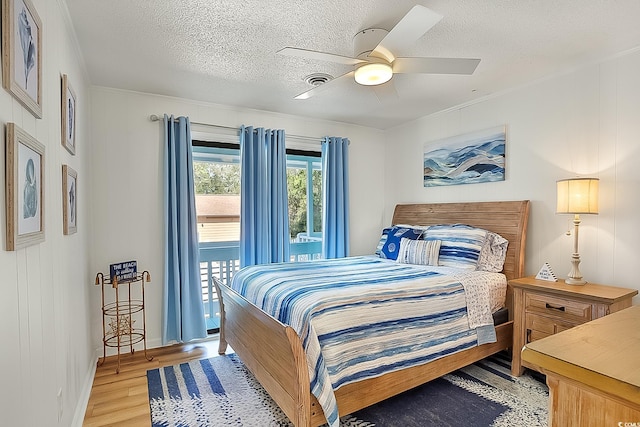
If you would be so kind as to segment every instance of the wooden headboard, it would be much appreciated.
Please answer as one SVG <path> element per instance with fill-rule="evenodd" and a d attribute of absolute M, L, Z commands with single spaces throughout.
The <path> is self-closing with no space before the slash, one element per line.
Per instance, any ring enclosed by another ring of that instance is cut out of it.
<path fill-rule="evenodd" d="M 462 223 L 492 231 L 501 235 L 509 241 L 503 272 L 509 280 L 524 276 L 524 267 L 527 227 L 529 212 L 529 200 L 518 201 L 480 202 L 456 203 L 418 204 L 398 204 L 395 208 L 392 224 L 430 225 Z"/>

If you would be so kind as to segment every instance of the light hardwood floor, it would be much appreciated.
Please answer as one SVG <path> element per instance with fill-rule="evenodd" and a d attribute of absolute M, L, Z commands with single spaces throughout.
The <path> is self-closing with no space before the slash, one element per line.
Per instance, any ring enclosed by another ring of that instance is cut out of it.
<path fill-rule="evenodd" d="M 104 364 L 97 368 L 83 424 L 84 427 L 106 426 L 151 426 L 146 374 L 147 370 L 182 363 L 187 361 L 217 356 L 218 343 L 217 335 L 210 339 L 188 344 L 157 348 L 148 350 L 147 354 L 153 356 L 153 361 L 146 361 L 143 350 L 136 350 L 133 355 L 127 354 L 121 356 L 120 374 L 115 374 L 117 360 L 115 356 L 108 356 Z"/>

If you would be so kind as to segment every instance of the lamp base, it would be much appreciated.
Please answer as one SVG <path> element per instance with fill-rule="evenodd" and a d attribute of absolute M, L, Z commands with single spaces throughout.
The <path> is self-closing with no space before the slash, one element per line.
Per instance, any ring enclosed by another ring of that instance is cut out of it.
<path fill-rule="evenodd" d="M 575 278 L 567 277 L 569 278 L 565 279 L 565 283 L 569 285 L 583 285 L 587 283 L 584 279 L 583 281 L 582 278 L 578 279 L 573 279 Z"/>
<path fill-rule="evenodd" d="M 571 285 L 583 285 L 587 282 L 583 278 L 579 268 L 580 260 L 580 256 L 578 252 L 578 235 L 580 220 L 579 215 L 575 213 L 574 222 L 574 253 L 572 254 L 571 261 L 572 267 L 568 275 L 567 279 L 565 279 L 565 283 Z"/>

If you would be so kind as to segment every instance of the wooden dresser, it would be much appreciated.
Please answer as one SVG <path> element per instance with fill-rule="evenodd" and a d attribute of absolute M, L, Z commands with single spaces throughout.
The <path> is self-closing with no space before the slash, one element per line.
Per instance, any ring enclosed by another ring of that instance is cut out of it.
<path fill-rule="evenodd" d="M 640 306 L 634 306 L 576 327 L 570 330 L 527 344 L 522 353 L 523 361 L 539 367 L 542 372 L 546 374 L 550 392 L 549 413 L 549 427 L 575 426 L 586 427 L 617 426 L 640 426 Z"/>
<path fill-rule="evenodd" d="M 563 279 L 556 282 L 538 280 L 533 277 L 526 277 L 508 281 L 513 291 L 514 323 L 512 374 L 518 376 L 522 374 L 524 367 L 535 369 L 537 368 L 522 361 L 520 352 L 525 344 L 546 337 L 618 311 L 631 306 L 633 296 L 638 294 L 638 290 L 589 283 L 584 285 L 566 285 Z"/>

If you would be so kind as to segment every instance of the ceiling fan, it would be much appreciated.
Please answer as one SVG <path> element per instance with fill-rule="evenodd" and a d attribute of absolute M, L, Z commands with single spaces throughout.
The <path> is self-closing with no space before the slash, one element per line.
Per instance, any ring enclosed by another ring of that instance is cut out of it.
<path fill-rule="evenodd" d="M 354 36 L 354 57 L 350 57 L 328 53 L 292 47 L 285 47 L 276 53 L 284 55 L 326 61 L 355 66 L 353 70 L 296 96 L 295 99 L 306 99 L 341 82 L 354 78 L 358 84 L 379 87 L 390 80 L 396 74 L 424 73 L 429 74 L 453 74 L 472 75 L 481 59 L 459 58 L 412 57 L 395 57 L 396 52 L 416 41 L 441 20 L 443 16 L 421 5 L 415 5 L 390 31 L 375 28 L 362 30 Z M 391 89 L 394 94 L 396 89 Z"/>

